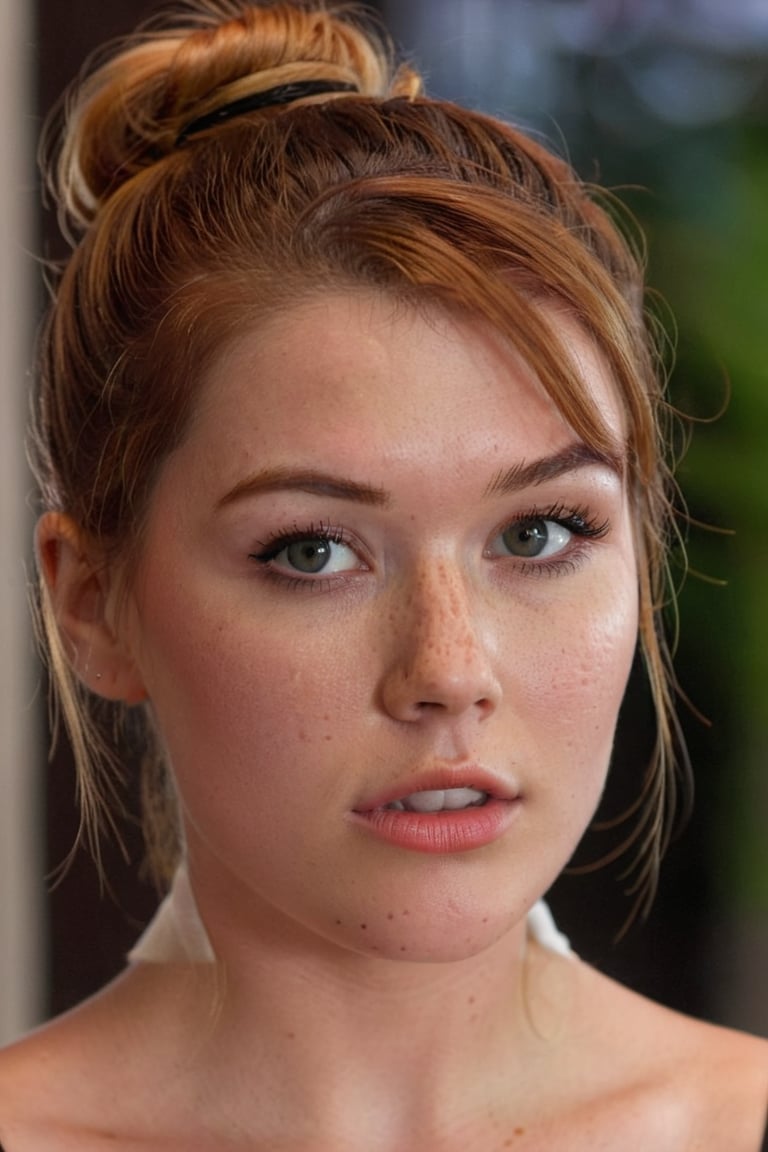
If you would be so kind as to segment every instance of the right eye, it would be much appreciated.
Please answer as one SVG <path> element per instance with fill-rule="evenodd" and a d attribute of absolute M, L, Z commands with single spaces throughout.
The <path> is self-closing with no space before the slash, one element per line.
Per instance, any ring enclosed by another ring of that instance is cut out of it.
<path fill-rule="evenodd" d="M 358 558 L 349 546 L 325 537 L 317 536 L 292 541 L 279 550 L 271 559 L 274 567 L 285 567 L 293 572 L 309 575 L 320 573 L 330 574 L 353 569 L 359 566 Z"/>
<path fill-rule="evenodd" d="M 326 576 L 362 569 L 364 565 L 352 547 L 346 543 L 340 531 L 310 529 L 305 532 L 296 531 L 276 537 L 265 545 L 259 553 L 255 553 L 251 556 L 274 573 L 293 577 L 308 578 L 318 575 Z"/>

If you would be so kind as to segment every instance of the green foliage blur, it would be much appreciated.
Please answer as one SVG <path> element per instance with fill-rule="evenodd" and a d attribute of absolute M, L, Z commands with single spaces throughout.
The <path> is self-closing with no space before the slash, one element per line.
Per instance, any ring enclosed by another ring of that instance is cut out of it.
<path fill-rule="evenodd" d="M 691 446 L 678 471 L 692 519 L 713 526 L 710 531 L 693 525 L 688 532 L 691 572 L 680 597 L 683 626 L 679 664 L 685 687 L 712 719 L 711 740 L 690 734 L 691 748 L 702 749 L 694 764 L 709 806 L 724 817 L 712 825 L 714 855 L 723 868 L 721 891 L 740 901 L 745 912 L 768 911 L 768 847 L 765 830 L 768 813 L 768 394 L 768 136 L 764 107 L 752 109 L 753 120 L 727 122 L 716 131 L 678 132 L 674 145 L 659 151 L 660 197 L 664 207 L 649 220 L 652 280 L 666 296 L 677 319 L 679 342 L 677 362 L 671 381 L 672 401 L 701 422 L 694 426 Z M 728 582 L 720 587 L 705 583 L 706 578 Z"/>
<path fill-rule="evenodd" d="M 681 713 L 694 771 L 696 799 L 711 864 L 711 896 L 732 919 L 768 915 L 768 526 L 768 102 L 765 88 L 749 107 L 713 126 L 638 125 L 635 136 L 625 131 L 618 137 L 587 117 L 575 137 L 584 165 L 589 151 L 601 157 L 601 177 L 630 206 L 647 239 L 651 305 L 665 320 L 672 346 L 669 400 L 683 419 L 676 476 L 681 490 L 680 527 L 685 539 L 685 555 L 676 554 L 672 572 L 679 590 L 679 639 L 675 662 L 682 691 L 691 706 L 681 703 Z"/>

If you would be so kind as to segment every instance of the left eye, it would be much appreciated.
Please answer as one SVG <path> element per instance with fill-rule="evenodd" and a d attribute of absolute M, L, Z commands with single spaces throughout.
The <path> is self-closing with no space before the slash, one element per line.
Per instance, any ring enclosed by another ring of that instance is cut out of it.
<path fill-rule="evenodd" d="M 558 521 L 540 518 L 532 518 L 517 521 L 509 525 L 494 539 L 489 550 L 492 555 L 499 556 L 509 555 L 524 559 L 545 559 L 562 551 L 569 543 L 573 535 L 571 531 Z"/>
<path fill-rule="evenodd" d="M 360 567 L 360 562 L 354 551 L 347 545 L 322 536 L 309 536 L 294 539 L 268 557 L 273 567 L 279 567 L 302 575 L 331 574 L 354 569 Z"/>

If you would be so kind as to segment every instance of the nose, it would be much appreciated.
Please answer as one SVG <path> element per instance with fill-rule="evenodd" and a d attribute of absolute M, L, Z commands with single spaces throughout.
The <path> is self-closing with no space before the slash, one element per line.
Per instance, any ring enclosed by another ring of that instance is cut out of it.
<path fill-rule="evenodd" d="M 478 607 L 473 607 L 473 595 L 468 589 L 462 572 L 445 563 L 435 562 L 429 571 L 419 574 L 408 589 L 403 589 L 392 617 L 391 656 L 383 677 L 381 695 L 385 710 L 394 719 L 411 722 L 439 716 L 455 717 L 471 714 L 483 720 L 496 709 L 501 697 L 501 687 L 494 670 L 494 646 L 489 624 Z"/>

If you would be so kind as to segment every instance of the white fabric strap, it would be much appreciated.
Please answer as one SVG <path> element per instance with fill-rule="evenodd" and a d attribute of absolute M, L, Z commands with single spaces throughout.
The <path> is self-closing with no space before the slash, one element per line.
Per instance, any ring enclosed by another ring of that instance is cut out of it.
<path fill-rule="evenodd" d="M 537 902 L 530 910 L 527 917 L 527 928 L 529 937 L 548 950 L 567 957 L 573 955 L 568 937 L 558 929 L 548 904 L 542 899 Z"/>
<path fill-rule="evenodd" d="M 168 962 L 215 963 L 215 955 L 196 905 L 186 867 L 180 866 L 177 870 L 169 893 L 162 902 L 150 923 L 128 955 L 128 960 L 158 963 Z"/>

